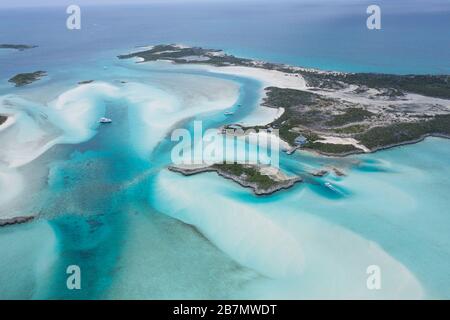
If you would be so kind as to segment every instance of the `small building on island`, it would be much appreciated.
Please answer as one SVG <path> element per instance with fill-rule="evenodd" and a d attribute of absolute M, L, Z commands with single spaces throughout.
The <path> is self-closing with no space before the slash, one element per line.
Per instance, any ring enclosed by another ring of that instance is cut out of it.
<path fill-rule="evenodd" d="M 238 130 L 243 129 L 241 125 L 237 124 L 232 124 L 227 126 L 226 125 L 226 129 Z"/>
<path fill-rule="evenodd" d="M 308 139 L 302 135 L 300 135 L 294 139 L 296 140 L 294 141 L 296 146 L 302 147 L 306 145 L 308 143 Z"/>
<path fill-rule="evenodd" d="M 239 124 L 232 124 L 228 125 L 224 125 L 226 126 L 222 127 L 221 132 L 223 134 L 235 134 L 244 133 L 243 126 Z"/>

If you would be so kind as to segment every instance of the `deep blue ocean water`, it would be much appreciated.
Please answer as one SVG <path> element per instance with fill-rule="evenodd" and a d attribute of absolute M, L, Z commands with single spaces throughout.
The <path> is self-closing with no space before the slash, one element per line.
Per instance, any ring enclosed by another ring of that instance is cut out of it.
<path fill-rule="evenodd" d="M 30 67 L 46 69 L 51 64 L 58 68 L 74 63 L 74 59 L 86 63 L 102 50 L 126 50 L 137 45 L 161 43 L 181 43 L 219 48 L 238 55 L 297 65 L 331 70 L 398 73 L 450 73 L 450 4 L 446 1 L 417 1 L 395 0 L 377 2 L 382 8 L 382 31 L 369 31 L 366 27 L 368 1 L 326 1 L 316 4 L 297 1 L 271 3 L 266 1 L 230 3 L 214 3 L 154 4 L 143 6 L 128 6 L 82 7 L 82 30 L 70 31 L 65 28 L 66 15 L 64 7 L 17 9 L 0 9 L 0 43 L 27 43 L 41 46 L 32 53 L 28 51 L 16 56 L 18 62 L 11 65 L 9 60 L 0 54 L 0 76 L 6 77 L 19 71 L 25 71 Z"/>

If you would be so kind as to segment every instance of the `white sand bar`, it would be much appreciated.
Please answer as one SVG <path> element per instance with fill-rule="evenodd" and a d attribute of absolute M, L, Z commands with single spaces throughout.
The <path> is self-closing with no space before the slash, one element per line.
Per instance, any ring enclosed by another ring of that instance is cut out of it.
<path fill-rule="evenodd" d="M 247 77 L 255 79 L 261 82 L 265 87 L 272 86 L 282 88 L 302 90 L 307 90 L 306 82 L 302 76 L 297 74 L 288 74 L 280 71 L 274 70 L 270 70 L 261 68 L 257 68 L 236 66 L 230 66 L 228 67 L 218 67 L 208 69 L 212 72 L 215 72 L 235 75 Z"/>

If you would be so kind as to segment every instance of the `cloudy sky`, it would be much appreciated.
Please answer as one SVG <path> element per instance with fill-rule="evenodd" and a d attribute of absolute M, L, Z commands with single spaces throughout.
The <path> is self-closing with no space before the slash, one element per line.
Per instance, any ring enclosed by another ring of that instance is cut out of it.
<path fill-rule="evenodd" d="M 227 2 L 234 1 L 236 2 L 244 0 L 0 0 L 0 7 L 19 7 L 30 6 L 34 7 L 55 5 L 60 6 L 67 6 L 71 4 L 84 5 L 95 5 L 104 4 L 108 5 L 113 4 L 127 4 L 134 3 L 138 4 L 153 3 L 164 3 L 171 2 L 175 3 L 180 2 L 184 3 L 191 2 L 201 2 L 199 1 L 210 2 L 212 1 L 217 2 Z M 344 3 L 353 2 L 360 2 L 365 0 L 284 0 L 282 1 L 301 2 L 310 2 L 314 3 L 317 2 L 338 2 L 340 1 Z M 245 0 L 245 1 L 262 2 L 271 0 Z M 273 0 L 271 1 L 281 1 L 279 0 Z"/>
<path fill-rule="evenodd" d="M 83 5 L 87 5 L 110 4 L 136 3 L 158 2 L 160 0 L 99 0 L 0 0 L 0 6 L 7 7 L 17 7 L 30 6 L 34 7 L 45 6 L 53 6 L 51 5 L 60 6 L 66 6 L 72 4 Z M 168 0 L 171 1 L 179 1 L 177 0 Z"/>
<path fill-rule="evenodd" d="M 401 6 L 406 8 L 410 8 L 418 6 L 422 9 L 419 10 L 428 9 L 432 9 L 436 10 L 445 8 L 447 12 L 450 5 L 450 0 L 0 0 L 0 8 L 11 7 L 30 7 L 53 6 L 67 6 L 72 4 L 76 4 L 81 6 L 92 5 L 108 5 L 131 4 L 165 3 L 177 3 L 202 2 L 224 2 L 226 3 L 232 1 L 237 2 L 242 1 L 251 2 L 285 2 L 308 3 L 319 4 L 317 3 L 350 4 L 366 3 L 370 4 L 374 3 L 386 5 Z"/>
<path fill-rule="evenodd" d="M 17 7 L 30 6 L 34 7 L 55 5 L 56 6 L 67 6 L 71 4 L 83 5 L 116 4 L 128 4 L 133 3 L 140 4 L 160 2 L 161 3 L 172 2 L 176 2 L 209 1 L 225 1 L 223 0 L 0 0 L 0 7 Z M 259 1 L 257 0 L 250 0 L 253 1 Z"/>

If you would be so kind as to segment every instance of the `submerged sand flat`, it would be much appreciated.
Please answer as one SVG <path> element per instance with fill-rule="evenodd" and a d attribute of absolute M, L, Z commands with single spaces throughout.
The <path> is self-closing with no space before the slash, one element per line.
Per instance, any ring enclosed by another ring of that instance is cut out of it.
<path fill-rule="evenodd" d="M 241 298 L 327 298 L 331 299 L 360 298 L 406 298 L 419 299 L 424 297 L 424 292 L 414 275 L 403 265 L 387 254 L 376 244 L 357 235 L 352 232 L 307 213 L 295 206 L 292 200 L 286 199 L 258 206 L 224 194 L 228 194 L 229 184 L 212 177 L 195 177 L 191 179 L 181 179 L 174 173 L 162 172 L 158 178 L 156 198 L 167 197 L 171 200 L 158 203 L 158 209 L 186 223 L 193 225 L 217 246 L 236 261 L 264 277 L 248 284 L 243 292 L 237 293 Z M 366 286 L 366 268 L 374 262 L 383 270 L 385 285 L 381 291 L 369 291 Z M 199 201 L 195 204 L 188 204 L 194 193 Z M 207 193 L 201 190 L 214 190 Z M 297 197 L 292 191 L 291 197 Z"/>

